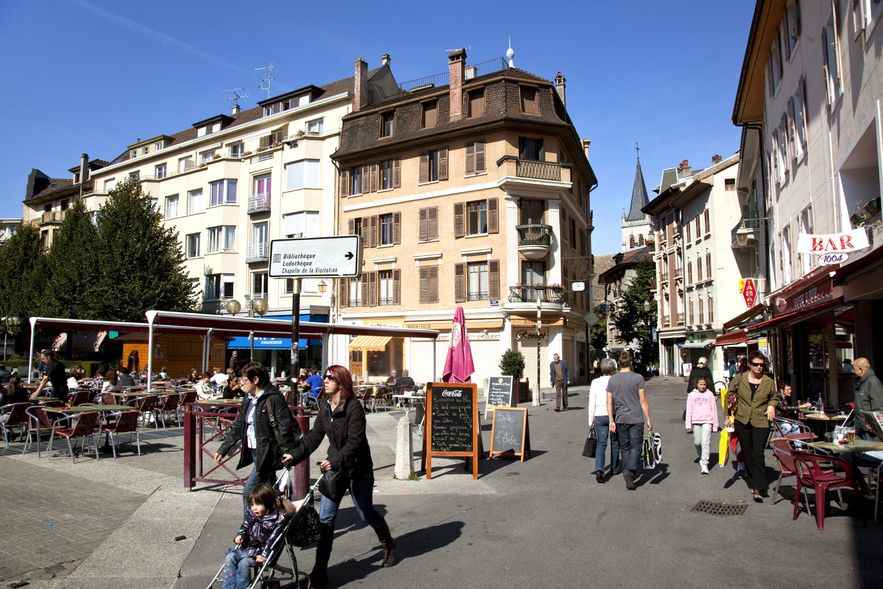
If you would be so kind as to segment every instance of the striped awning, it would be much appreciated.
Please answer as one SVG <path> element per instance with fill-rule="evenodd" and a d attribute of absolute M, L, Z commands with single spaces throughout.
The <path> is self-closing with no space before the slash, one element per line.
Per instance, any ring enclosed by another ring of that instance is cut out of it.
<path fill-rule="evenodd" d="M 350 342 L 349 346 L 351 350 L 357 350 L 381 352 L 385 351 L 386 347 L 391 339 L 390 336 L 362 335 L 356 337 Z"/>

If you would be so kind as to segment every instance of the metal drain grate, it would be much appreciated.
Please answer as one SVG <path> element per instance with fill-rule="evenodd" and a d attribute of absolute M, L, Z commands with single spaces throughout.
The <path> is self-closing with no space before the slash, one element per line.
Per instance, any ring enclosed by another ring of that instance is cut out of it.
<path fill-rule="evenodd" d="M 691 511 L 698 513 L 705 513 L 718 516 L 739 516 L 744 515 L 749 505 L 743 503 L 737 504 L 730 504 L 703 500 L 694 505 Z"/>

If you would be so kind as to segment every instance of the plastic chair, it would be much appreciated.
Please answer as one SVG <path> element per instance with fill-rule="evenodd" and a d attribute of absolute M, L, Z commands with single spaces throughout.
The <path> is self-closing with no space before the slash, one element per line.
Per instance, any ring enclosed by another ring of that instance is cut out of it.
<path fill-rule="evenodd" d="M 9 446 L 9 434 L 13 429 L 17 429 L 19 433 L 26 431 L 28 424 L 28 418 L 26 410 L 30 405 L 29 403 L 12 403 L 0 407 L 0 431 L 2 431 L 4 442 L 4 446 L 7 450 Z"/>
<path fill-rule="evenodd" d="M 138 456 L 141 456 L 141 442 L 140 437 L 141 433 L 138 427 L 138 422 L 139 412 L 134 410 L 129 411 L 117 412 L 110 414 L 108 424 L 101 428 L 101 432 L 109 434 L 114 461 L 117 457 L 117 453 L 116 449 L 117 445 L 116 436 L 123 433 L 133 434 L 136 442 Z"/>
<path fill-rule="evenodd" d="M 142 397 L 137 397 L 127 402 L 126 404 L 138 410 L 140 413 L 143 427 L 147 425 L 147 419 L 148 415 L 153 415 L 154 419 L 154 424 L 158 429 L 158 419 L 154 413 L 156 409 L 159 397 L 155 396 L 144 396 Z"/>
<path fill-rule="evenodd" d="M 50 437 L 50 447 L 52 447 L 54 438 L 56 434 L 66 439 L 67 441 L 72 460 L 75 464 L 76 459 L 71 442 L 73 438 L 81 438 L 81 451 L 84 451 L 86 438 L 92 436 L 96 459 L 99 460 L 98 441 L 98 434 L 101 428 L 99 421 L 99 412 L 85 412 L 75 416 L 66 416 L 56 421 Z M 75 424 L 71 427 L 64 427 L 57 425 L 62 422 L 74 420 L 72 419 L 76 419 Z"/>
<path fill-rule="evenodd" d="M 841 509 L 844 507 L 841 491 L 845 489 L 856 491 L 856 481 L 854 467 L 850 462 L 842 458 L 834 456 L 823 456 L 802 452 L 793 452 L 796 480 L 793 516 L 795 520 L 799 517 L 800 509 L 800 496 L 802 490 L 807 508 L 807 512 L 811 514 L 807 492 L 808 487 L 815 491 L 815 504 L 817 529 L 824 529 L 824 522 L 828 491 L 837 491 Z"/>
<path fill-rule="evenodd" d="M 26 411 L 28 418 L 28 432 L 23 453 L 29 448 L 32 440 L 32 435 L 35 436 L 37 449 L 38 458 L 41 457 L 41 452 L 40 447 L 42 430 L 45 429 L 51 432 L 54 430 L 54 425 L 49 418 L 44 406 L 35 405 L 27 408 Z M 51 443 L 48 449 L 52 450 Z"/>
<path fill-rule="evenodd" d="M 778 503 L 782 498 L 779 492 L 782 480 L 787 477 L 796 476 L 796 468 L 793 455 L 794 451 L 793 442 L 787 438 L 783 437 L 778 437 L 771 440 L 774 458 L 778 459 L 780 474 L 776 484 L 775 491 L 776 498 L 774 504 Z"/>
<path fill-rule="evenodd" d="M 156 404 L 155 412 L 156 418 L 162 421 L 163 428 L 167 428 L 165 417 L 167 413 L 174 413 L 177 421 L 178 409 L 181 396 L 176 393 L 160 397 Z"/>

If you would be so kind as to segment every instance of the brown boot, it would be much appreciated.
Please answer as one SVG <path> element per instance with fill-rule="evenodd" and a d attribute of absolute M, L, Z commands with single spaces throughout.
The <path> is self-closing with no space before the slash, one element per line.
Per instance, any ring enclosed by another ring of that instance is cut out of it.
<path fill-rule="evenodd" d="M 395 551 L 395 542 L 385 521 L 384 521 L 374 529 L 383 547 L 384 551 L 382 566 L 385 567 L 393 567 L 398 561 Z"/>

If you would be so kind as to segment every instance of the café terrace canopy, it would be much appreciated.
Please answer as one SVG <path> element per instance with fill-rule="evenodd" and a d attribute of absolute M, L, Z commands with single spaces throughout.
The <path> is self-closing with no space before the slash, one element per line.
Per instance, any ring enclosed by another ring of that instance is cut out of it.
<path fill-rule="evenodd" d="M 33 371 L 34 341 L 37 324 L 48 324 L 61 329 L 106 330 L 116 330 L 122 334 L 135 333 L 146 333 L 148 341 L 148 388 L 152 382 L 153 337 L 156 330 L 167 332 L 193 332 L 201 334 L 209 338 L 216 334 L 225 337 L 238 335 L 280 337 L 291 337 L 291 320 L 283 320 L 242 317 L 196 313 L 152 310 L 146 312 L 147 323 L 39 317 L 30 318 L 31 328 L 28 378 Z M 299 336 L 322 338 L 332 335 L 368 336 L 388 340 L 393 337 L 405 337 L 436 340 L 439 334 L 437 330 L 353 325 L 312 322 L 300 322 Z"/>

